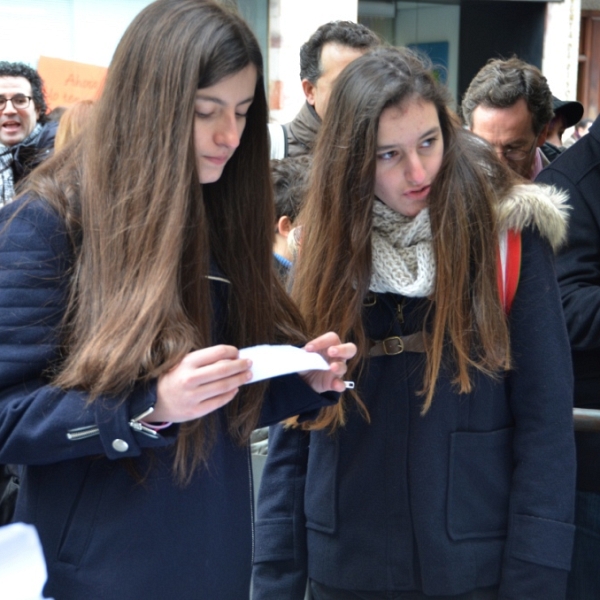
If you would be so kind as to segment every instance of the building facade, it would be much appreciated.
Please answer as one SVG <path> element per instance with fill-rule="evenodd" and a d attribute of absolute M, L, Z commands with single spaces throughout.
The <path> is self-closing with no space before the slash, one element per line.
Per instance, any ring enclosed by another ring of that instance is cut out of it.
<path fill-rule="evenodd" d="M 600 0 L 560 0 L 548 2 L 537 0 L 325 0 L 222 0 L 236 5 L 256 33 L 264 53 L 273 121 L 287 122 L 296 114 L 304 100 L 299 79 L 299 48 L 319 25 L 329 20 L 340 19 L 362 22 L 376 31 L 388 42 L 395 45 L 411 45 L 429 54 L 438 66 L 439 75 L 448 85 L 457 103 L 474 75 L 489 58 L 516 56 L 541 68 L 547 77 L 554 94 L 563 99 L 580 99 L 586 108 L 586 116 L 594 117 L 598 114 L 600 98 Z M 0 0 L 0 59 L 25 62 L 35 67 L 41 55 L 100 66 L 108 66 L 117 43 L 130 21 L 150 0 Z"/>

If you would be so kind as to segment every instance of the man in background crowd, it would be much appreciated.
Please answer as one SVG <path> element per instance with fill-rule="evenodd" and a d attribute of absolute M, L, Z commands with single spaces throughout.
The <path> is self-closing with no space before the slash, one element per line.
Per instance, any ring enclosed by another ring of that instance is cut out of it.
<path fill-rule="evenodd" d="M 584 112 L 584 107 L 579 101 L 563 101 L 553 96 L 553 107 L 554 115 L 548 126 L 548 133 L 546 141 L 541 149 L 546 158 L 551 162 L 561 154 L 565 149 L 562 139 L 562 137 L 566 129 L 575 125 L 581 120 Z"/>
<path fill-rule="evenodd" d="M 17 183 L 21 180 L 50 153 L 53 147 L 57 124 L 52 122 L 45 125 L 47 108 L 43 90 L 43 83 L 37 71 L 22 63 L 12 63 L 0 60 L 0 207 L 13 200 Z"/>
<path fill-rule="evenodd" d="M 286 125 L 278 132 L 276 126 L 271 128 L 272 148 L 282 146 L 276 143 L 275 132 L 283 136 L 283 150 L 271 154 L 271 158 L 293 157 L 311 153 L 326 109 L 334 82 L 343 69 L 351 62 L 369 50 L 379 45 L 381 41 L 375 33 L 363 25 L 348 21 L 333 21 L 320 26 L 300 49 L 300 70 L 301 84 L 306 98 L 306 102 L 293 121 Z"/>
<path fill-rule="evenodd" d="M 574 130 L 571 136 L 565 140 L 564 145 L 566 149 L 571 146 L 577 141 L 587 134 L 593 122 L 593 119 L 585 118 L 575 125 Z"/>
<path fill-rule="evenodd" d="M 555 260 L 565 317 L 571 345 L 574 374 L 574 400 L 577 407 L 589 409 L 600 409 L 600 118 L 596 118 L 588 134 L 564 152 L 537 177 L 538 182 L 555 185 L 568 192 L 571 208 L 567 244 Z M 569 580 L 568 600 L 600 599 L 600 571 L 597 566 L 600 548 L 600 431 L 576 431 L 577 465 L 576 530 L 572 569 Z"/>
<path fill-rule="evenodd" d="M 471 131 L 487 141 L 493 146 L 501 160 L 525 179 L 532 180 L 549 162 L 540 149 L 546 141 L 549 123 L 553 116 L 552 95 L 546 79 L 537 68 L 516 58 L 506 60 L 494 59 L 489 61 L 475 76 L 466 92 L 462 102 L 462 114 L 466 124 Z"/>

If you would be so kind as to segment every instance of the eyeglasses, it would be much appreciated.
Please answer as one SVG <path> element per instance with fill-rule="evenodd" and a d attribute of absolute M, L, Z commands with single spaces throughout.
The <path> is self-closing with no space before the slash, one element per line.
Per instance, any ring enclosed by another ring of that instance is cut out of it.
<path fill-rule="evenodd" d="M 25 109 L 29 107 L 32 97 L 27 96 L 22 94 L 17 94 L 9 98 L 0 95 L 0 111 L 3 111 L 6 107 L 9 100 L 15 109 Z"/>
<path fill-rule="evenodd" d="M 524 160 L 530 156 L 531 156 L 532 152 L 537 146 L 535 141 L 532 146 L 528 150 L 516 149 L 502 149 L 501 153 L 504 158 L 509 161 L 514 161 L 516 162 Z"/>

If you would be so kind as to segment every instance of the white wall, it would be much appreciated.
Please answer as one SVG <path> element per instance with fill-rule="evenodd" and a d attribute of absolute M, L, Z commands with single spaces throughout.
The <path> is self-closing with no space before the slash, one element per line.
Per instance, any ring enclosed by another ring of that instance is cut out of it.
<path fill-rule="evenodd" d="M 546 77 L 553 95 L 562 100 L 577 100 L 577 85 L 580 27 L 581 0 L 564 0 L 564 3 L 548 3 L 547 6 L 542 65 L 542 72 Z M 566 140 L 571 134 L 574 129 L 568 128 L 564 133 L 562 139 Z"/>
<path fill-rule="evenodd" d="M 565 0 L 561 3 L 548 3 L 547 7 L 542 66 L 542 70 L 554 95 L 563 100 L 574 100 L 577 96 L 577 79 L 579 47 L 581 0 Z"/>
<path fill-rule="evenodd" d="M 152 0 L 0 0 L 0 60 L 25 62 L 35 68 L 40 55 L 76 61 L 101 66 L 108 66 L 118 42 L 130 22 Z"/>

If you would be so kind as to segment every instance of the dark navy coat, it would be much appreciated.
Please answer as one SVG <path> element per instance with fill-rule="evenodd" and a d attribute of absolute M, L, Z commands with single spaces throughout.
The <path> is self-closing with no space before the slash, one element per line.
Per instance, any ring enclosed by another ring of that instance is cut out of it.
<path fill-rule="evenodd" d="M 566 321 L 571 343 L 575 383 L 574 401 L 576 406 L 588 409 L 600 409 L 600 117 L 591 126 L 589 133 L 585 135 L 538 175 L 537 181 L 553 184 L 568 192 L 572 210 L 567 244 L 557 257 L 557 273 Z M 576 432 L 578 467 L 577 488 L 583 491 L 600 493 L 600 435 L 595 432 Z"/>
<path fill-rule="evenodd" d="M 197 473 L 188 486 L 177 486 L 172 477 L 173 445 L 178 433 L 174 425 L 155 439 L 132 429 L 129 422 L 156 402 L 156 384 L 138 385 L 122 403 L 107 397 L 88 406 L 86 394 L 76 391 L 63 391 L 51 385 L 43 373 L 57 358 L 57 328 L 64 311 L 68 271 L 73 254 L 62 220 L 40 200 L 28 205 L 11 219 L 21 202 L 11 204 L 0 212 L 0 235 L 0 463 L 24 464 L 15 520 L 35 524 L 40 535 L 50 576 L 43 593 L 58 600 L 165 600 L 171 598 L 195 600 L 243 599 L 248 597 L 253 547 L 253 514 L 251 464 L 248 447 L 238 447 L 227 434 L 222 413 L 219 433 L 207 467 Z M 269 424 L 296 413 L 316 409 L 328 402 L 295 376 L 273 379 L 264 405 L 263 424 Z M 228 283 L 215 281 L 216 312 L 224 312 Z M 69 441 L 67 431 L 97 426 L 99 434 Z M 146 478 L 139 484 L 127 464 Z"/>
<path fill-rule="evenodd" d="M 564 599 L 572 546 L 575 463 L 572 424 L 572 380 L 568 344 L 550 247 L 532 230 L 523 232 L 523 258 L 519 286 L 509 318 L 514 369 L 497 379 L 475 374 L 473 393 L 459 395 L 451 382 L 452 371 L 442 370 L 430 411 L 421 416 L 424 354 L 410 353 L 370 358 L 356 386 L 369 411 L 370 424 L 355 410 L 350 413 L 347 425 L 332 434 L 326 431 L 305 432 L 273 427 L 259 496 L 254 575 L 254 600 L 302 599 L 307 576 L 331 587 L 355 590 L 420 591 L 428 595 L 457 595 L 488 586 L 499 586 L 501 599 Z M 421 331 L 427 300 L 402 298 L 391 294 L 376 294 L 373 304 L 364 308 L 366 333 L 373 340 Z M 397 316 L 401 304 L 403 321 Z"/>

